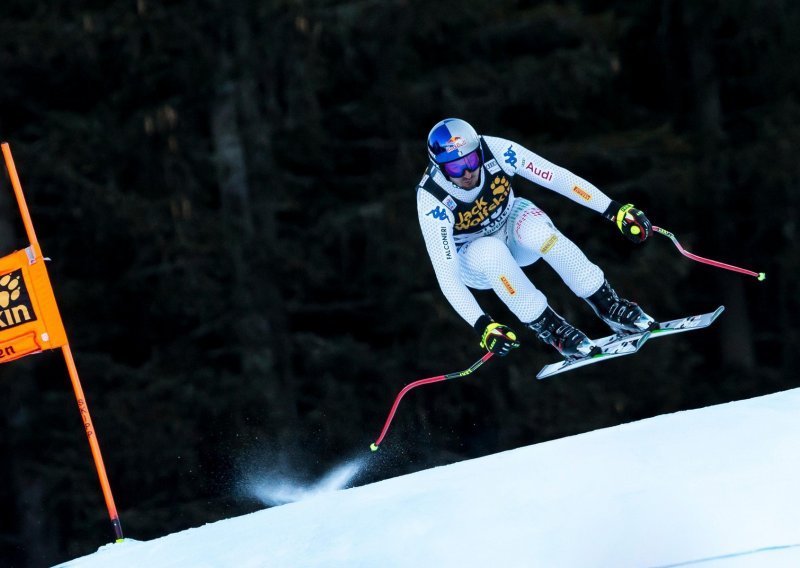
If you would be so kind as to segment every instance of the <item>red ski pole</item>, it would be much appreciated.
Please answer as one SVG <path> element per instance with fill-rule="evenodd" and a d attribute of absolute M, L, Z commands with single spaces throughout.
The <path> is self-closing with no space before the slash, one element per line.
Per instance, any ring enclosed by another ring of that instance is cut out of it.
<path fill-rule="evenodd" d="M 442 381 L 466 376 L 471 374 L 495 354 L 488 350 L 487 353 L 466 370 L 438 376 L 418 380 L 409 384 L 400 391 L 396 398 L 388 416 L 382 431 L 376 441 L 369 446 L 373 452 L 378 450 L 380 445 L 386 434 L 401 400 L 407 392 L 416 387 L 423 385 Z"/>
<path fill-rule="evenodd" d="M 764 272 L 756 272 L 717 261 L 695 255 L 685 250 L 677 240 L 673 233 L 656 226 L 652 226 L 653 231 L 670 238 L 680 253 L 689 259 L 716 267 L 744 274 L 755 277 L 760 281 L 765 280 L 766 276 Z"/>

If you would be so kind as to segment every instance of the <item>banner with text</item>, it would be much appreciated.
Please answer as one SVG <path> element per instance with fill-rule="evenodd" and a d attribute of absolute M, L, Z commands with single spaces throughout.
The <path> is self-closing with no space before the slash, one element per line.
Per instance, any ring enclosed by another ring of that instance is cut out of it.
<path fill-rule="evenodd" d="M 21 250 L 0 258 L 0 363 L 8 362 L 44 350 L 59 348 L 68 342 L 45 265 L 45 261 L 36 244 Z"/>

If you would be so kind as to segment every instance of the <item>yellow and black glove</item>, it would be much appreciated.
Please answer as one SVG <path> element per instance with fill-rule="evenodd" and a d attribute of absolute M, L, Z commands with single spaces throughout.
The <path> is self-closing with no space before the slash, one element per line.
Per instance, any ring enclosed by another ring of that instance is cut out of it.
<path fill-rule="evenodd" d="M 475 325 L 475 329 L 481 334 L 481 341 L 480 346 L 499 356 L 505 356 L 513 349 L 517 348 L 521 345 L 517 340 L 517 336 L 511 329 L 504 325 L 492 321 L 489 316 L 483 315 L 478 320 Z"/>
<path fill-rule="evenodd" d="M 652 224 L 642 211 L 636 208 L 631 204 L 621 205 L 619 202 L 613 201 L 604 214 L 604 216 L 614 222 L 626 238 L 636 243 L 641 243 L 652 235 Z"/>

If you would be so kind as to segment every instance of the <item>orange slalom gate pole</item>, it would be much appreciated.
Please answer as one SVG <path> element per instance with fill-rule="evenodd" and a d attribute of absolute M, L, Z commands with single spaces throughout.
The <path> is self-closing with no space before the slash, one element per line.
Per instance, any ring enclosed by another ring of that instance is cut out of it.
<path fill-rule="evenodd" d="M 103 494 L 117 542 L 124 540 L 121 524 L 107 476 L 99 444 L 78 375 L 69 344 L 62 346 L 62 351 L 69 373 L 79 409 L 94 460 Z"/>
<path fill-rule="evenodd" d="M 11 153 L 9 144 L 5 142 L 2 145 L 2 150 L 12 185 L 30 244 L 36 249 L 38 244 L 32 221 L 25 200 L 18 174 Z"/>
<path fill-rule="evenodd" d="M 93 423 L 89 411 L 68 341 L 62 348 L 62 353 L 64 357 L 88 440 L 104 497 L 117 542 L 121 542 L 124 538 L 119 517 L 113 497 Z M 3 142 L 1 147 L 19 208 L 32 249 L 41 257 L 37 260 L 44 261 L 38 243 L 29 211 L 24 196 L 19 178 L 8 143 Z"/>

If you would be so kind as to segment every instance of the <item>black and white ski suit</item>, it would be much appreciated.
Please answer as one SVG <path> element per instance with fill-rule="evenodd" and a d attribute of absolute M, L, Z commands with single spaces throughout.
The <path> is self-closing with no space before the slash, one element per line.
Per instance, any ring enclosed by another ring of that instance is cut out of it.
<path fill-rule="evenodd" d="M 469 288 L 484 290 L 492 289 L 522 323 L 528 323 L 539 317 L 547 305 L 547 298 L 529 279 L 521 269 L 543 258 L 579 298 L 586 298 L 599 289 L 604 281 L 603 271 L 589 260 L 581 250 L 558 230 L 547 215 L 529 200 L 515 196 L 511 181 L 518 175 L 602 214 L 611 205 L 611 199 L 589 182 L 550 162 L 524 147 L 509 140 L 490 136 L 480 136 L 484 157 L 479 186 L 468 190 L 455 186 L 432 161 L 417 188 L 418 218 L 426 246 L 439 284 L 448 301 L 461 317 L 473 327 L 483 312 Z"/>

